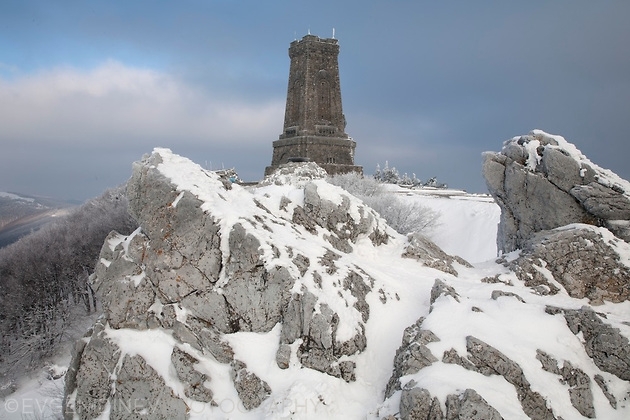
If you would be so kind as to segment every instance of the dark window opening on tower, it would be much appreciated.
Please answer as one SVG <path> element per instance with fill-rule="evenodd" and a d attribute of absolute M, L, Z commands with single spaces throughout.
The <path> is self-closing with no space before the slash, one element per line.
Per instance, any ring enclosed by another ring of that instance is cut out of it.
<path fill-rule="evenodd" d="M 336 130 L 335 127 L 327 126 L 316 126 L 317 132 L 317 134 L 322 135 L 334 135 L 336 134 Z"/>
<path fill-rule="evenodd" d="M 319 114 L 319 118 L 324 121 L 330 120 L 331 116 L 331 107 L 330 86 L 327 80 L 321 80 L 319 87 L 319 102 L 318 106 Z"/>
<path fill-rule="evenodd" d="M 328 157 L 327 159 L 327 163 L 330 164 L 334 164 L 335 162 L 335 158 L 333 157 Z"/>

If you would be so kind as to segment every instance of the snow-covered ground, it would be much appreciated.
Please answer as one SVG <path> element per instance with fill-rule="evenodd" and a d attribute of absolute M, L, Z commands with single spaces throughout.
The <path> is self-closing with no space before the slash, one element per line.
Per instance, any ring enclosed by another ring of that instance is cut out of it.
<path fill-rule="evenodd" d="M 495 239 L 500 210 L 488 196 L 467 194 L 453 190 L 400 190 L 399 194 L 407 199 L 417 201 L 441 214 L 438 225 L 429 236 L 448 253 L 461 256 L 475 265 L 471 269 L 457 265 L 458 277 L 423 266 L 415 260 L 399 258 L 405 246 L 402 235 L 385 246 L 376 247 L 368 240 L 356 244 L 352 262 L 374 278 L 373 292 L 365 297 L 370 306 L 370 315 L 366 325 L 367 349 L 355 357 L 357 380 L 349 383 L 314 370 L 303 368 L 297 360 L 292 360 L 288 369 L 281 370 L 275 362 L 280 332 L 280 325 L 266 333 L 241 332 L 225 336 L 238 359 L 246 363 L 250 370 L 268 383 L 274 393 L 258 407 L 250 411 L 244 410 L 229 378 L 229 367 L 198 354 L 198 369 L 212 378 L 209 384 L 218 406 L 191 403 L 190 417 L 200 419 L 378 419 L 398 412 L 397 394 L 383 403 L 385 387 L 392 373 L 393 361 L 405 327 L 426 316 L 423 326 L 441 339 L 427 346 L 439 358 L 445 350 L 454 349 L 461 355 L 466 355 L 466 336 L 472 335 L 490 344 L 520 365 L 534 390 L 553 403 L 554 413 L 566 419 L 583 418 L 571 404 L 567 391 L 568 387 L 550 373 L 541 374 L 540 364 L 536 359 L 536 349 L 541 349 L 560 360 L 567 360 L 583 369 L 591 377 L 599 371 L 585 351 L 579 337 L 570 333 L 562 317 L 545 314 L 545 305 L 577 309 L 589 302 L 570 298 L 564 291 L 554 296 L 537 296 L 492 259 L 496 256 Z M 410 379 L 427 388 L 444 403 L 446 395 L 473 388 L 507 419 L 525 419 L 513 386 L 500 376 L 487 377 L 456 365 L 437 362 L 412 377 L 401 378 L 406 384 Z M 169 372 L 170 356 L 175 340 L 166 330 L 108 330 L 107 334 L 127 355 L 139 354 L 177 390 L 176 378 Z M 54 381 L 40 378 L 26 380 L 18 391 L 0 402 L 0 419 L 45 418 L 61 405 L 59 398 L 60 380 Z M 613 410 L 599 388 L 593 385 L 594 405 L 599 419 L 630 419 L 630 407 L 623 397 L 630 390 L 625 382 L 606 374 L 609 385 L 619 401 L 619 410 Z M 630 328 L 621 322 L 630 320 L 630 301 L 619 304 L 608 304 L 597 307 L 624 336 L 630 337 Z M 460 296 L 459 303 L 448 296 L 439 297 L 430 313 L 430 291 L 437 278 L 455 287 Z M 482 283 L 481 278 L 501 274 L 514 285 Z M 518 294 L 527 304 L 510 297 L 491 299 L 490 294 L 498 289 Z M 69 363 L 66 354 L 57 363 Z M 192 355 L 197 350 L 186 348 Z M 265 191 L 272 195 L 273 187 Z"/>
<path fill-rule="evenodd" d="M 66 340 L 59 347 L 57 354 L 50 358 L 45 368 L 21 379 L 18 390 L 0 401 L 0 420 L 27 420 L 62 419 L 61 412 L 63 400 L 64 384 L 64 376 L 71 359 L 71 352 L 75 341 L 82 337 L 85 333 L 94 323 L 98 317 L 98 313 L 86 315 L 82 308 L 77 308 L 72 316 L 77 320 L 66 332 Z"/>
<path fill-rule="evenodd" d="M 426 233 L 430 238 L 448 254 L 459 256 L 472 263 L 487 261 L 497 256 L 496 236 L 500 213 L 500 208 L 489 195 L 481 194 L 469 194 L 460 190 L 423 188 L 419 189 L 409 189 L 391 186 L 390 190 L 396 192 L 399 196 L 419 203 L 437 212 L 440 216 L 435 227 Z"/>
<path fill-rule="evenodd" d="M 495 236 L 499 213 L 499 209 L 489 196 L 481 195 L 470 195 L 458 190 L 423 189 L 415 190 L 395 188 L 399 195 L 403 198 L 416 201 L 440 213 L 438 224 L 428 235 L 448 253 L 462 256 L 471 262 L 484 261 L 496 256 Z M 0 402 L 0 419 L 47 418 L 54 418 L 60 411 L 63 392 L 63 379 L 52 380 L 47 371 L 43 371 L 33 377 L 24 378 L 19 390 Z M 326 393 L 332 396 L 337 385 L 321 383 L 321 374 L 313 372 L 313 380 L 318 385 L 305 383 L 293 388 L 283 401 L 271 402 L 270 411 L 280 414 L 290 410 L 289 402 L 306 410 L 312 410 L 312 405 L 322 405 L 316 398 L 326 387 L 330 388 Z M 391 370 L 391 365 L 384 369 L 373 369 L 373 364 L 382 358 L 392 360 L 393 354 L 400 343 L 401 329 L 373 324 L 372 329 L 379 329 L 386 345 L 380 351 L 373 345 L 373 351 L 365 354 L 364 368 L 381 378 L 364 377 L 364 381 L 386 382 Z M 277 336 L 278 332 L 274 330 L 266 335 L 244 333 L 233 335 L 232 344 L 241 351 L 243 360 L 250 361 L 253 353 L 264 354 L 263 347 L 266 340 L 277 344 Z M 395 322 L 400 325 L 408 325 L 414 322 L 419 315 L 416 311 L 403 311 L 397 315 Z M 404 284 L 400 284 L 400 294 L 426 300 L 427 290 L 433 283 L 426 283 L 418 290 L 414 291 L 409 295 Z M 57 364 L 63 367 L 69 363 L 69 353 L 70 345 L 64 347 L 66 352 L 50 362 L 53 365 Z M 267 378 L 272 371 L 278 370 L 278 379 L 281 384 L 287 372 L 281 371 L 275 366 L 267 366 L 267 371 L 261 372 L 261 376 Z M 377 401 L 379 389 L 375 388 L 373 395 L 367 396 L 369 400 Z M 348 388 L 347 392 L 356 393 L 352 385 L 341 385 Z M 386 258 L 379 270 L 387 271 Z M 85 330 L 93 320 L 82 324 Z M 229 401 L 225 400 L 225 410 L 227 415 Z M 270 386 L 279 386 L 271 381 Z M 271 352 L 276 350 L 266 348 Z"/>

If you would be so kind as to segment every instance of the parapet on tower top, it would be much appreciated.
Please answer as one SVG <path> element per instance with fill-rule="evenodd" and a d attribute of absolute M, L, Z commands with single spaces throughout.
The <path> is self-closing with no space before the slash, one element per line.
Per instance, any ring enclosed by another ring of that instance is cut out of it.
<path fill-rule="evenodd" d="M 338 62 L 339 47 L 338 40 L 333 38 L 324 39 L 310 34 L 291 43 L 289 48 L 290 66 L 283 132 L 273 144 L 274 149 L 271 166 L 266 168 L 265 175 L 269 174 L 281 164 L 291 161 L 313 161 L 320 165 L 330 174 L 350 172 L 362 172 L 362 168 L 354 165 L 354 152 L 356 144 L 345 132 L 346 123 L 342 108 Z"/>
<path fill-rule="evenodd" d="M 321 38 L 315 35 L 307 34 L 300 40 L 294 40 L 291 44 L 291 48 L 294 44 L 298 44 L 310 41 L 321 42 L 332 44 L 338 44 L 338 40 L 334 38 Z"/>

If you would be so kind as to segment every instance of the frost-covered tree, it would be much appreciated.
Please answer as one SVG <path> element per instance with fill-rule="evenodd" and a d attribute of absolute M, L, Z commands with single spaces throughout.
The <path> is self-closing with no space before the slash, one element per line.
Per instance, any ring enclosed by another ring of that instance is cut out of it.
<path fill-rule="evenodd" d="M 439 214 L 433 210 L 416 202 L 404 201 L 389 192 L 379 196 L 366 197 L 362 200 L 381 215 L 393 229 L 402 234 L 406 234 L 414 232 L 427 233 L 438 224 Z"/>
<path fill-rule="evenodd" d="M 0 250 L 0 381 L 4 381 L 14 373 L 37 366 L 41 363 L 42 358 L 52 353 L 72 320 L 70 315 L 80 307 L 87 313 L 95 310 L 96 302 L 88 282 L 88 275 L 92 272 L 104 240 L 110 231 L 116 230 L 124 234 L 131 233 L 137 224 L 128 214 L 124 186 L 111 190 L 79 207 L 67 216 Z"/>
<path fill-rule="evenodd" d="M 414 172 L 410 178 L 406 172 L 401 176 L 395 167 L 390 168 L 387 160 L 383 169 L 380 168 L 380 164 L 377 164 L 376 169 L 372 177 L 379 182 L 390 184 L 395 184 L 407 187 L 420 188 L 424 186 L 436 188 L 449 188 L 446 184 L 437 181 L 436 177 L 431 178 L 427 183 L 422 184 L 422 181 L 417 178 Z"/>
<path fill-rule="evenodd" d="M 381 165 L 377 163 L 377 165 L 375 171 L 372 178 L 378 181 L 382 181 L 382 172 L 380 166 Z"/>
<path fill-rule="evenodd" d="M 385 161 L 385 166 L 382 171 L 381 178 L 379 181 L 390 184 L 398 184 L 400 177 L 399 173 L 395 167 L 390 168 L 388 162 L 389 161 Z"/>
<path fill-rule="evenodd" d="M 392 184 L 397 184 L 400 177 L 398 172 L 395 167 L 390 168 L 388 161 L 385 161 L 384 167 L 381 171 L 380 164 L 378 164 L 374 174 L 373 173 L 373 178 L 380 182 Z"/>
<path fill-rule="evenodd" d="M 417 177 L 415 173 L 413 173 L 412 176 L 412 185 L 414 188 L 417 187 L 422 186 L 422 181 L 419 179 Z"/>
<path fill-rule="evenodd" d="M 409 187 L 413 186 L 413 184 L 412 180 L 408 175 L 407 173 L 404 173 L 402 177 L 399 179 L 398 184 L 404 186 L 409 186 Z"/>
<path fill-rule="evenodd" d="M 332 184 L 340 187 L 352 194 L 358 197 L 364 197 L 380 195 L 384 194 L 386 191 L 382 183 L 376 180 L 375 178 L 365 177 L 355 172 L 349 172 L 351 173 L 338 174 L 328 178 L 328 181 Z"/>

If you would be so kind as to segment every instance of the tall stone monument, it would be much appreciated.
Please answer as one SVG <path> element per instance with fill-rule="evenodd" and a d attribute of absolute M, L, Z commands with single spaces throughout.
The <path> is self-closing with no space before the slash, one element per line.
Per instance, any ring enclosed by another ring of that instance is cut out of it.
<path fill-rule="evenodd" d="M 273 155 L 271 165 L 265 169 L 265 175 L 271 174 L 279 165 L 293 161 L 314 161 L 330 174 L 353 172 L 362 173 L 362 166 L 354 166 L 354 154 L 356 143 L 345 132 L 346 121 L 342 109 L 338 61 L 339 47 L 337 39 L 331 38 L 324 39 L 309 34 L 298 40 L 292 42 L 289 49 L 289 56 L 291 60 L 283 132 L 273 144 Z"/>

